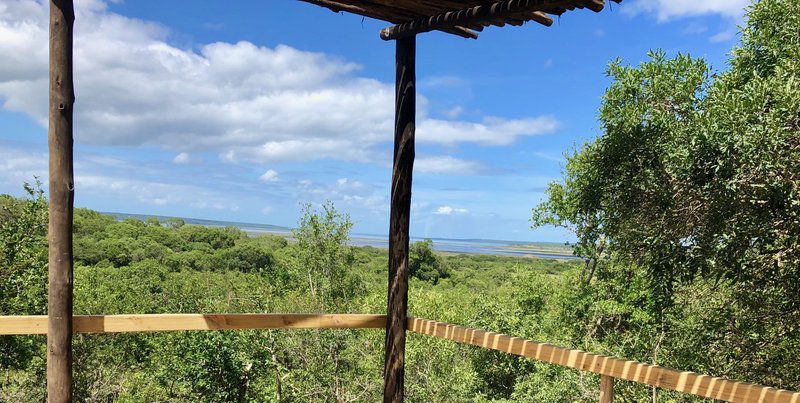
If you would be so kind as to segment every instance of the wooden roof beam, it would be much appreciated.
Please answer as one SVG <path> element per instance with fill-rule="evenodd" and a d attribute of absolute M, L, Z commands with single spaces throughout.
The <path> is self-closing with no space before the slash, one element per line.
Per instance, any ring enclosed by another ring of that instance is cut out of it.
<path fill-rule="evenodd" d="M 380 37 L 385 40 L 392 40 L 435 30 L 449 31 L 454 27 L 469 27 L 479 25 L 500 25 L 504 22 L 517 25 L 516 17 L 522 14 L 528 14 L 532 20 L 547 25 L 552 24 L 552 20 L 547 17 L 543 12 L 562 14 L 557 11 L 565 10 L 563 6 L 571 9 L 575 6 L 581 8 L 585 7 L 596 12 L 602 10 L 606 0 L 587 0 L 577 4 L 562 0 L 505 0 L 492 3 L 454 11 L 450 11 L 424 18 L 398 24 L 380 30 Z M 472 31 L 470 37 L 477 38 L 477 33 Z M 622 0 L 612 0 L 618 3 Z M 535 17 L 531 13 L 536 13 Z"/>
<path fill-rule="evenodd" d="M 342 12 L 346 12 L 392 22 L 398 22 L 397 20 L 402 17 L 401 21 L 414 18 L 414 14 L 410 11 L 403 8 L 365 2 L 352 2 L 347 4 L 331 0 L 299 0 L 301 1 L 323 7 L 337 13 Z M 455 25 L 441 29 L 441 30 L 448 33 L 466 38 L 476 39 L 478 34 L 467 28 Z"/>

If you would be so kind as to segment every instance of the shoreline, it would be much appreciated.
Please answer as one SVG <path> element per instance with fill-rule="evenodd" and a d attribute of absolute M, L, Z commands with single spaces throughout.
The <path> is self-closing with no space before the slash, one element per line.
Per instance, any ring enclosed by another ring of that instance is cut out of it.
<path fill-rule="evenodd" d="M 464 239 L 432 238 L 432 249 L 439 253 L 445 254 L 449 256 L 463 254 L 474 255 L 498 256 L 566 260 L 575 260 L 583 258 L 572 255 L 572 248 L 564 244 L 553 242 L 532 242 L 528 243 L 517 241 L 477 239 Z M 188 225 L 198 225 L 206 227 L 234 227 L 244 232 L 249 237 L 268 236 L 266 235 L 279 236 L 291 241 L 292 235 L 290 228 L 267 224 L 220 221 L 204 219 L 160 216 L 141 214 L 133 214 L 114 212 L 102 212 L 120 221 L 129 218 L 137 219 L 143 221 L 152 217 L 164 221 L 171 219 L 181 219 Z M 352 234 L 349 241 L 350 245 L 356 247 L 371 247 L 388 250 L 388 238 L 375 234 Z M 411 236 L 411 243 L 422 241 L 427 238 Z"/>

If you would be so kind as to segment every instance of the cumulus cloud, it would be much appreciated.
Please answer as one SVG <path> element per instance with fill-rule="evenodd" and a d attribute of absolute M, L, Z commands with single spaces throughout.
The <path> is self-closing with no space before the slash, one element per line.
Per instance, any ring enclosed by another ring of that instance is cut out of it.
<path fill-rule="evenodd" d="M 496 117 L 487 117 L 480 123 L 457 121 L 450 121 L 431 119 L 424 120 L 417 128 L 417 139 L 421 142 L 448 144 L 453 144 L 463 142 L 477 143 L 483 145 L 499 146 L 513 144 L 520 136 L 535 136 L 554 132 L 558 127 L 558 121 L 551 117 L 542 117 L 510 120 Z"/>
<path fill-rule="evenodd" d="M 478 174 L 482 169 L 482 165 L 478 162 L 455 158 L 450 156 L 435 156 L 431 157 L 417 157 L 414 164 L 415 171 L 430 173 L 456 174 L 463 175 Z"/>
<path fill-rule="evenodd" d="M 102 0 L 78 0 L 76 4 L 75 49 L 75 137 L 79 143 L 101 145 L 152 146 L 183 153 L 216 151 L 227 161 L 276 162 L 328 158 L 350 161 L 375 162 L 377 146 L 392 141 L 394 84 L 357 76 L 360 66 L 340 58 L 281 45 L 271 48 L 244 41 L 236 43 L 214 42 L 190 50 L 169 44 L 169 29 L 160 25 L 111 13 Z M 47 73 L 48 3 L 41 0 L 8 0 L 0 4 L 0 52 L 4 59 L 0 66 L 0 100 L 4 109 L 25 113 L 45 126 L 47 117 Z M 426 100 L 420 95 L 419 138 L 421 142 L 444 144 L 467 142 L 489 145 L 509 145 L 519 137 L 553 132 L 557 122 L 547 117 L 510 120 L 490 117 L 478 123 L 453 120 L 425 120 Z M 431 85 L 460 85 L 459 80 L 435 79 Z M 179 153 L 175 163 L 184 159 Z"/>
<path fill-rule="evenodd" d="M 135 195 L 136 200 L 141 203 L 159 206 L 170 205 L 189 205 L 195 208 L 220 210 L 237 211 L 239 207 L 222 194 L 207 188 L 184 184 L 135 179 L 114 175 L 93 174 L 92 173 L 75 175 L 75 185 L 83 197 L 89 197 L 100 194 L 121 199 Z M 197 202 L 198 198 L 206 201 Z"/>
<path fill-rule="evenodd" d="M 173 158 L 173 162 L 176 164 L 186 164 L 190 161 L 190 157 L 188 153 L 182 152 L 178 154 Z"/>
<path fill-rule="evenodd" d="M 296 199 L 318 205 L 322 204 L 326 201 L 333 201 L 336 206 L 343 206 L 347 208 L 357 208 L 363 211 L 367 210 L 383 214 L 388 212 L 388 191 L 382 187 L 378 187 L 348 178 L 340 178 L 333 182 L 305 179 L 297 181 L 295 190 L 297 194 Z"/>
<path fill-rule="evenodd" d="M 279 180 L 279 177 L 278 172 L 272 169 L 268 169 L 264 174 L 260 176 L 259 180 L 266 183 L 269 182 L 275 182 Z"/>
<path fill-rule="evenodd" d="M 664 21 L 681 17 L 715 14 L 738 19 L 744 15 L 744 9 L 750 4 L 751 0 L 639 0 L 625 5 L 624 10 L 633 13 L 648 12 L 656 14 L 659 20 Z"/>
<path fill-rule="evenodd" d="M 438 207 L 434 214 L 439 215 L 447 215 L 460 214 L 464 214 L 468 212 L 468 210 L 463 208 L 455 208 L 450 206 L 444 205 L 439 207 Z"/>
<path fill-rule="evenodd" d="M 75 183 L 78 196 L 87 200 L 109 197 L 127 201 L 134 200 L 141 203 L 158 206 L 171 205 L 189 205 L 196 208 L 235 211 L 239 208 L 227 195 L 205 187 L 182 183 L 178 180 L 172 183 L 157 179 L 158 174 L 134 162 L 99 156 L 85 154 L 75 161 Z M 32 182 L 36 176 L 47 186 L 48 160 L 46 153 L 24 150 L 0 143 L 0 185 L 7 189 L 19 189 L 22 182 Z M 135 170 L 142 175 L 135 178 L 128 177 L 128 173 Z"/>
<path fill-rule="evenodd" d="M 25 151 L 3 146 L 0 149 L 0 182 L 10 189 L 17 189 L 23 182 L 32 182 L 36 176 L 46 183 L 47 165 L 48 157 L 46 153 L 24 152 Z"/>
<path fill-rule="evenodd" d="M 443 114 L 449 118 L 454 119 L 458 118 L 464 111 L 463 107 L 459 106 L 456 106 L 449 109 L 443 111 Z"/>

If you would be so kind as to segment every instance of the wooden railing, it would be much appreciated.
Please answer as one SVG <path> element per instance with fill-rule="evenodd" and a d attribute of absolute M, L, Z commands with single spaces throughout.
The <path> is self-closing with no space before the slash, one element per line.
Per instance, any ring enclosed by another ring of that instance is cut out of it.
<path fill-rule="evenodd" d="M 358 314 L 137 314 L 135 315 L 74 315 L 73 320 L 73 333 L 157 332 L 164 331 L 271 329 L 338 329 L 385 328 L 386 315 Z M 47 316 L 0 316 L 0 335 L 47 334 Z"/>
<path fill-rule="evenodd" d="M 570 349 L 487 331 L 418 318 L 409 317 L 406 330 L 413 332 L 470 345 L 504 352 L 600 375 L 600 402 L 613 402 L 614 379 L 619 379 L 718 400 L 734 402 L 800 403 L 800 393 L 758 385 L 743 383 L 722 378 L 682 371 Z M 159 332 L 164 331 L 269 329 L 383 329 L 386 325 L 386 315 L 358 314 L 147 314 L 143 315 L 78 315 L 73 318 L 74 333 Z M 0 316 L 0 335 L 26 335 L 47 333 L 47 316 Z"/>
<path fill-rule="evenodd" d="M 613 397 L 613 379 L 620 379 L 713 399 L 735 402 L 778 402 L 795 403 L 800 402 L 800 393 L 728 380 L 723 378 L 701 375 L 691 372 L 684 372 L 638 362 L 620 359 L 518 338 L 507 335 L 418 318 L 409 318 L 408 330 L 415 332 L 462 343 L 508 353 L 601 375 L 601 400 L 610 401 Z"/>

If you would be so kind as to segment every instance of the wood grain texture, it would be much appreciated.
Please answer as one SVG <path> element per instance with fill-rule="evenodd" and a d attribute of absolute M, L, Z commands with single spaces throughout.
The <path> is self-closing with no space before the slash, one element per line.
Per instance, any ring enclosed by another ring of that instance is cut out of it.
<path fill-rule="evenodd" d="M 386 315 L 360 314 L 271 314 L 152 314 L 130 315 L 74 315 L 72 329 L 74 333 L 105 333 L 207 330 L 286 329 L 381 329 L 385 327 Z M 0 335 L 13 335 L 46 334 L 48 329 L 48 321 L 46 316 L 0 316 Z"/>
<path fill-rule="evenodd" d="M 409 256 L 409 232 L 413 167 L 415 155 L 415 128 L 416 94 L 415 66 L 416 38 L 412 36 L 396 41 L 396 85 L 394 157 L 392 178 L 389 235 L 389 275 L 385 348 L 384 385 L 384 402 L 402 402 L 404 398 L 404 367 L 408 298 Z"/>
<path fill-rule="evenodd" d="M 507 24 L 515 26 L 523 25 L 526 21 L 533 21 L 548 26 L 552 25 L 552 18 L 544 14 L 560 15 L 571 10 L 584 8 L 597 12 L 603 9 L 606 0 L 301 0 L 338 12 L 347 12 L 391 22 L 399 26 L 387 28 L 387 39 L 395 39 L 400 36 L 437 30 L 468 38 L 477 38 L 477 32 L 490 25 L 501 27 Z M 475 18 L 476 11 L 478 15 L 489 11 L 492 15 L 488 17 Z M 399 35 L 392 38 L 393 32 L 403 32 Z"/>
<path fill-rule="evenodd" d="M 435 321 L 409 317 L 408 327 L 410 331 L 471 345 L 505 352 L 549 363 L 661 388 L 719 400 L 734 402 L 791 403 L 800 403 L 800 393 L 794 392 L 688 372 L 683 372 L 662 367 L 569 349 L 477 329 L 463 327 Z"/>
<path fill-rule="evenodd" d="M 599 403 L 613 403 L 614 397 L 614 378 L 610 376 L 606 375 L 601 375 L 600 380 L 600 386 Z"/>
<path fill-rule="evenodd" d="M 440 30 L 455 26 L 474 27 L 488 25 L 502 26 L 506 24 L 518 26 L 529 20 L 535 21 L 547 26 L 552 25 L 552 19 L 546 16 L 544 12 L 550 12 L 558 14 L 568 7 L 579 8 L 587 7 L 596 12 L 601 11 L 606 3 L 602 0 L 576 2 L 572 1 L 533 0 L 504 0 L 486 4 L 482 4 L 471 7 L 445 11 L 422 18 L 398 24 L 383 29 L 380 33 L 381 39 L 390 40 L 435 30 Z"/>
<path fill-rule="evenodd" d="M 72 319 L 73 297 L 73 257 L 72 236 L 74 191 L 73 168 L 73 107 L 74 103 L 73 76 L 73 35 L 74 13 L 72 0 L 50 0 L 49 38 L 49 122 L 48 131 L 49 167 L 48 284 L 47 383 L 48 400 L 52 403 L 72 402 Z"/>

